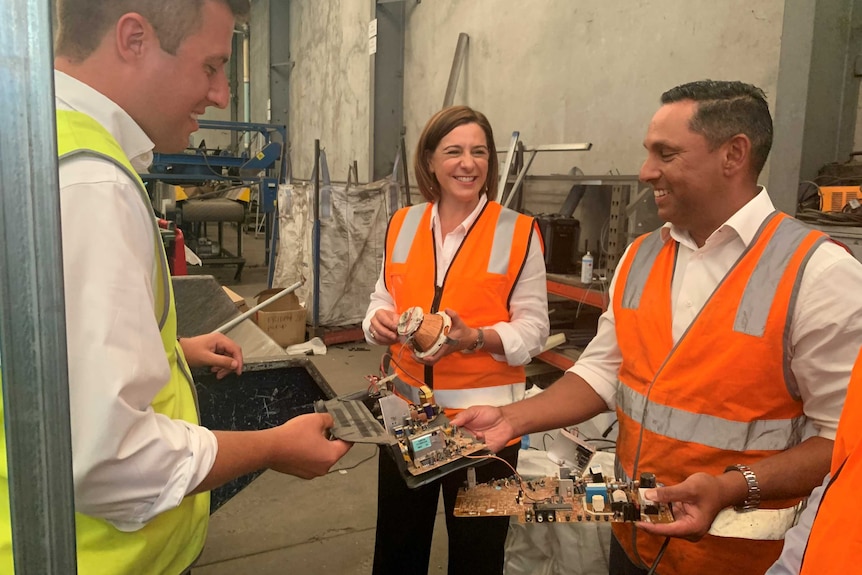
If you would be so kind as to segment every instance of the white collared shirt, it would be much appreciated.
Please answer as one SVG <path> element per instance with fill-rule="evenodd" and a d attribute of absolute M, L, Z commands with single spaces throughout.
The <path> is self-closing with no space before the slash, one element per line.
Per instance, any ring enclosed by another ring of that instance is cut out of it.
<path fill-rule="evenodd" d="M 64 161 L 60 169 L 60 192 L 75 499 L 76 511 L 108 520 L 120 530 L 136 530 L 160 513 L 175 507 L 208 475 L 217 454 L 217 438 L 207 429 L 155 413 L 149 405 L 171 376 L 155 316 L 153 287 L 154 259 L 153 211 L 142 201 L 136 184 L 114 164 L 97 158 L 80 156 Z M 133 119 L 110 99 L 68 75 L 55 70 L 56 105 L 59 110 L 77 110 L 94 118 L 114 136 L 136 169 L 144 172 L 152 160 L 153 144 Z"/>
<path fill-rule="evenodd" d="M 505 361 L 513 367 L 528 364 L 531 358 L 541 352 L 549 334 L 546 273 L 543 254 L 535 235 L 531 240 L 525 265 L 513 290 L 510 302 L 510 318 L 508 322 L 499 322 L 490 326 L 469 326 L 495 330 L 500 337 L 505 355 L 491 354 L 497 361 Z M 456 253 L 471 226 L 487 203 L 487 198 L 483 193 L 476 208 L 450 233 L 443 237 L 437 203 L 432 204 L 431 223 L 436 246 L 436 285 L 441 285 Z M 394 301 L 384 285 L 384 263 L 362 325 L 367 341 L 375 343 L 369 332 L 371 318 L 378 309 L 395 310 Z"/>
<path fill-rule="evenodd" d="M 847 286 L 862 286 L 862 265 L 838 245 L 827 241 L 816 249 L 804 271 L 790 327 L 791 369 L 796 377 L 805 412 L 822 438 L 834 439 L 851 371 L 862 340 L 862 298 L 848 295 Z M 670 237 L 680 243 L 672 285 L 674 343 L 682 336 L 717 286 L 750 243 L 762 223 L 775 209 L 766 191 L 762 191 L 711 234 L 699 249 L 688 233 L 671 224 L 665 224 L 661 231 L 663 238 Z M 605 401 L 614 410 L 621 355 L 617 344 L 612 306 L 601 316 L 597 334 L 570 371 L 584 378 Z M 610 302 L 615 288 L 615 277 L 610 286 Z M 732 376 L 733 366 L 728 366 L 728 377 Z M 627 250 L 620 263 L 629 255 Z"/>

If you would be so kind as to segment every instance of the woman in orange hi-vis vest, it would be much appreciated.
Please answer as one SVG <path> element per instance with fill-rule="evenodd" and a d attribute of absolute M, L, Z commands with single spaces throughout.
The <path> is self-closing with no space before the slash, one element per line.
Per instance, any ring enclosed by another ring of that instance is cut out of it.
<path fill-rule="evenodd" d="M 444 109 L 430 119 L 418 141 L 414 161 L 416 178 L 425 202 L 396 211 L 388 226 L 384 264 L 363 325 L 368 342 L 390 346 L 395 377 L 395 392 L 410 401 L 423 385 L 432 388 L 436 402 L 449 416 L 477 402 L 503 406 L 523 398 L 525 389 L 524 365 L 541 350 L 549 332 L 545 270 L 541 239 L 534 220 L 495 203 L 498 179 L 498 166 L 492 130 L 485 116 L 463 105 Z M 508 518 L 454 518 L 453 511 L 458 488 L 464 483 L 466 471 L 455 472 L 415 490 L 408 489 L 391 457 L 379 456 L 378 511 L 374 574 L 426 574 L 439 495 L 442 488 L 449 541 L 449 573 L 496 574 L 502 573 Z M 453 319 L 448 342 L 430 357 L 419 358 L 398 339 L 396 330 L 400 313 L 417 305 L 426 313 L 445 311 Z M 508 476 L 513 472 L 504 463 L 496 461 L 476 468 L 478 482 Z M 517 459 L 517 440 L 499 452 L 499 456 L 514 465 Z"/>

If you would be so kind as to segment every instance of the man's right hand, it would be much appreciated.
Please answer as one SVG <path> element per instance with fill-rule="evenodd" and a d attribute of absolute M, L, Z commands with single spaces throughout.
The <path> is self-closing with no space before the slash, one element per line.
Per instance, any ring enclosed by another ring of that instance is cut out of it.
<path fill-rule="evenodd" d="M 462 427 L 473 433 L 479 439 L 483 441 L 489 450 L 495 453 L 503 449 L 506 445 L 516 434 L 512 426 L 506 418 L 503 412 L 499 407 L 485 406 L 473 406 L 459 413 L 452 418 L 451 425 Z"/>
<path fill-rule="evenodd" d="M 273 450 L 272 457 L 269 467 L 274 470 L 306 479 L 325 475 L 336 462 L 351 448 L 353 444 L 338 440 L 328 440 L 328 431 L 333 425 L 332 417 L 328 414 L 314 413 L 296 417 L 277 428 L 280 442 Z"/>

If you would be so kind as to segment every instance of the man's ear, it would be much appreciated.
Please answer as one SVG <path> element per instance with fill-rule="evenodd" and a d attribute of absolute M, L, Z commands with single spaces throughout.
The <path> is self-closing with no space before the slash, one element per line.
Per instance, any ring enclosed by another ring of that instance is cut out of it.
<path fill-rule="evenodd" d="M 724 163 L 723 168 L 725 175 L 733 175 L 742 171 L 749 172 L 751 168 L 751 150 L 752 146 L 751 141 L 746 135 L 741 133 L 732 137 L 721 146 L 724 154 Z"/>
<path fill-rule="evenodd" d="M 132 60 L 140 58 L 145 52 L 147 47 L 147 43 L 152 40 L 156 40 L 155 31 L 147 20 L 138 13 L 130 12 L 121 16 L 116 25 L 115 30 L 115 42 L 118 53 L 123 60 Z"/>

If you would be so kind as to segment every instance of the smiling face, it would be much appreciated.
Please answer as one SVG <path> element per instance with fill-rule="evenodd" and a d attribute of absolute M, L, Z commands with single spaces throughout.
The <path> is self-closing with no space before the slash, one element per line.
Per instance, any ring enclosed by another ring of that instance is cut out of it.
<path fill-rule="evenodd" d="M 485 187 L 489 164 L 489 149 L 483 129 L 477 123 L 468 123 L 456 127 L 443 137 L 429 159 L 429 169 L 438 183 L 442 202 L 457 202 L 465 204 L 471 208 L 478 204 L 479 198 Z"/>
<path fill-rule="evenodd" d="M 177 152 L 187 147 L 190 134 L 199 128 L 197 118 L 211 106 L 223 108 L 228 105 L 230 96 L 225 66 L 230 57 L 235 17 L 226 3 L 208 0 L 203 3 L 199 27 L 184 38 L 174 56 L 157 46 L 151 51 L 141 73 L 147 80 L 147 90 L 142 95 L 135 117 L 160 152 Z"/>
<path fill-rule="evenodd" d="M 652 185 L 659 216 L 666 222 L 670 222 L 688 231 L 699 245 L 726 220 L 727 204 L 724 191 L 723 162 L 725 154 L 724 144 L 712 151 L 705 137 L 690 130 L 689 122 L 696 109 L 696 102 L 688 100 L 663 105 L 655 114 L 649 126 L 644 145 L 647 151 L 647 157 L 640 169 L 639 180 Z"/>

